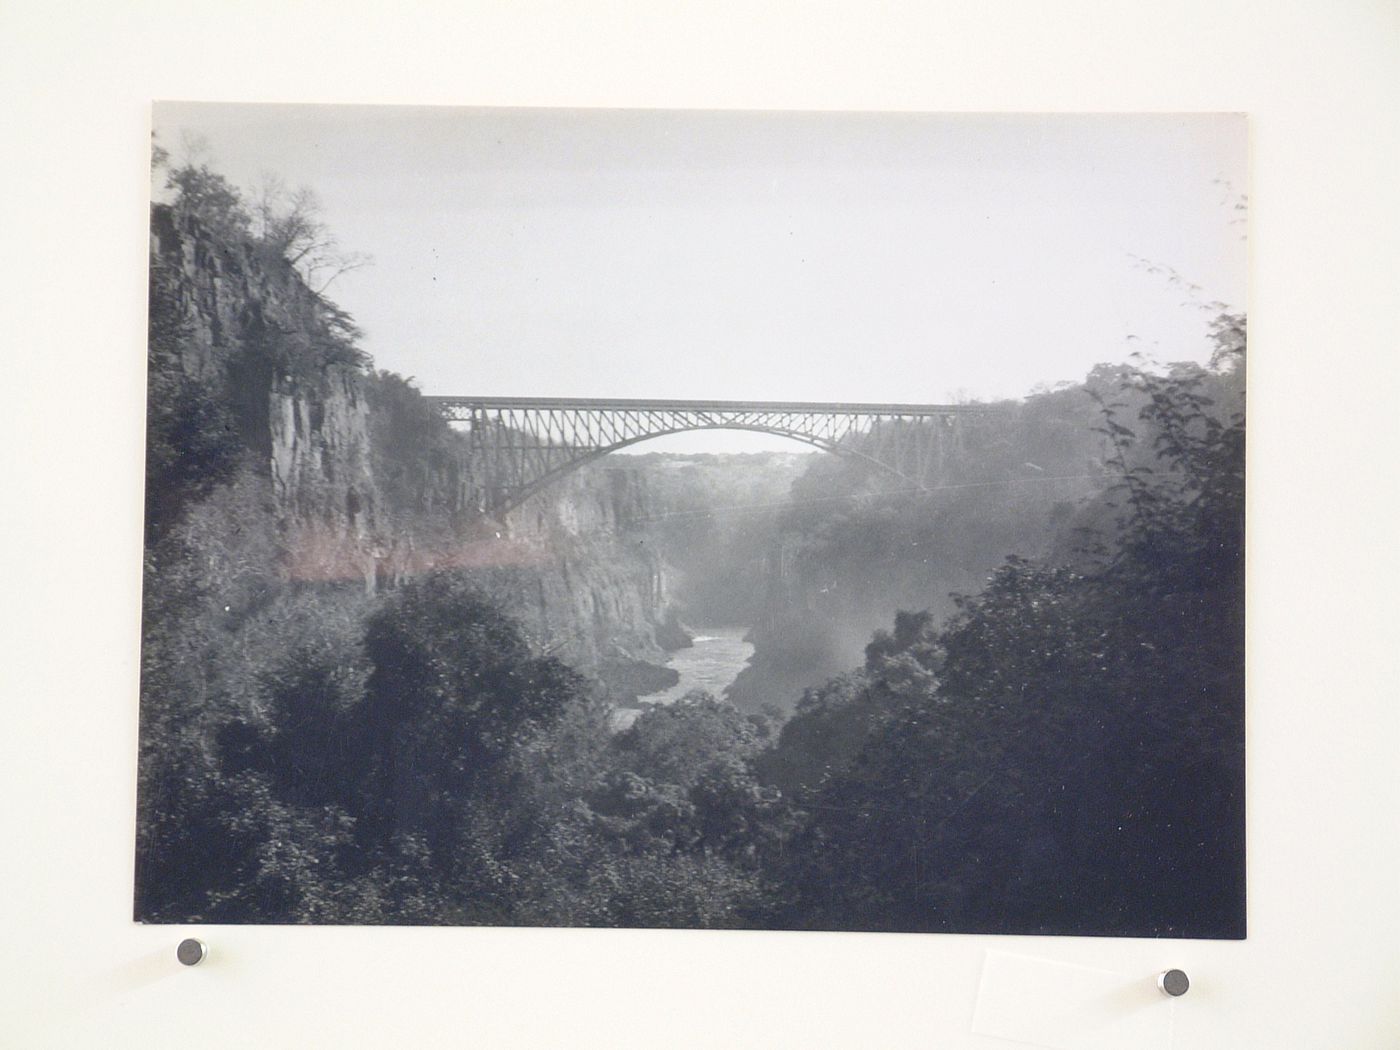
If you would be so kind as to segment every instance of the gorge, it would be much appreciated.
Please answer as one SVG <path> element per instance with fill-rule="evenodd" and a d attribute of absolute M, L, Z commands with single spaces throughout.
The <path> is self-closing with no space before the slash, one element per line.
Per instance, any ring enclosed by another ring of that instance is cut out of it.
<path fill-rule="evenodd" d="M 1136 933 L 1235 936 L 1242 930 L 1242 440 L 1243 318 L 1220 317 L 1218 363 L 1155 372 L 1115 365 L 979 415 L 976 431 L 905 431 L 927 455 L 918 483 L 871 463 L 890 431 L 845 434 L 838 453 L 615 453 L 574 469 L 496 513 L 482 507 L 481 464 L 469 441 L 411 381 L 372 366 L 351 317 L 305 281 L 283 248 L 253 233 L 224 180 L 206 169 L 184 172 L 180 198 L 152 210 L 147 467 L 136 918 L 155 922 L 381 922 Z M 1161 863 L 1206 872 L 1219 891 L 1208 901 L 1141 892 Z M 1165 783 L 1194 785 L 1171 811 L 1151 804 Z"/>
<path fill-rule="evenodd" d="M 981 442 L 940 458 L 924 495 L 909 494 L 864 464 L 805 452 L 721 455 L 618 454 L 567 474 L 496 521 L 479 513 L 470 493 L 472 467 L 459 436 L 409 383 L 356 361 L 350 320 L 308 289 L 288 263 L 219 236 L 194 214 L 160 207 L 154 211 L 152 242 L 156 321 L 179 330 L 178 349 L 159 368 L 207 391 L 187 412 L 216 405 L 225 428 L 237 434 L 242 482 L 262 489 L 284 577 L 298 585 L 361 582 L 369 595 L 422 572 L 461 569 L 502 601 L 541 648 L 601 680 L 622 704 L 672 685 L 665 654 L 687 643 L 680 621 L 743 629 L 758 648 L 732 696 L 746 710 L 791 710 L 804 691 L 858 664 L 866 641 L 901 608 L 951 612 L 950 593 L 975 589 L 1007 554 L 1044 555 L 1076 505 L 1103 487 L 1103 438 L 1094 432 L 1093 404 L 1078 391 L 1048 392 L 1004 413 Z M 208 420 L 181 419 L 172 427 L 216 429 Z"/>

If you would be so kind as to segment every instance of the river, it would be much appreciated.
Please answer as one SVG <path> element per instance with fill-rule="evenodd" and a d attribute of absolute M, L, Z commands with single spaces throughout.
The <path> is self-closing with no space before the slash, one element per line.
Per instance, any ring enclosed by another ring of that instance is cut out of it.
<path fill-rule="evenodd" d="M 743 639 L 747 629 L 740 627 L 697 627 L 693 628 L 693 646 L 675 651 L 666 664 L 681 675 L 677 684 L 665 690 L 640 697 L 641 702 L 647 704 L 671 704 L 693 690 L 700 689 L 720 698 L 753 655 L 754 646 Z M 642 713 L 637 709 L 624 709 L 615 712 L 614 725 L 618 730 L 628 727 Z"/>

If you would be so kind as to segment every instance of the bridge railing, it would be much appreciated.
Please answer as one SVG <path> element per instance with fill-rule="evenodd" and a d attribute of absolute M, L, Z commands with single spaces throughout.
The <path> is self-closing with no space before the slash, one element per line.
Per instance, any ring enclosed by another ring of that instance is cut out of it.
<path fill-rule="evenodd" d="M 516 409 L 606 411 L 685 411 L 735 413 L 741 412 L 857 415 L 900 417 L 933 417 L 951 415 L 976 415 L 1004 411 L 1008 403 L 917 404 L 913 403 L 703 400 L 682 399 L 425 396 L 425 400 L 445 411 L 481 409 L 486 410 Z"/>

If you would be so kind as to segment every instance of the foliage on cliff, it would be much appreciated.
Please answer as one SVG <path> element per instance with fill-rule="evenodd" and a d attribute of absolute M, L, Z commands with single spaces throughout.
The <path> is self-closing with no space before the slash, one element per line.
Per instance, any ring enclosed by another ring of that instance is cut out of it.
<path fill-rule="evenodd" d="M 1117 483 L 1091 509 L 1110 519 L 1096 558 L 1081 551 L 1076 566 L 1010 558 L 979 594 L 957 598 L 957 614 L 940 629 L 924 617 L 900 617 L 894 635 L 876 637 L 861 673 L 808 695 L 764 765 L 811 808 L 802 831 L 789 846 L 783 922 L 813 927 L 1210 936 L 1243 936 L 1243 440 L 1241 340 L 1213 372 L 1193 367 L 1121 372 L 1121 393 L 1138 406 L 1135 422 L 1123 421 L 1123 401 L 1102 399 L 1102 427 L 1112 444 Z"/>
<path fill-rule="evenodd" d="M 138 918 L 163 921 L 742 926 L 767 905 L 759 863 L 778 847 L 786 814 L 750 770 L 750 759 L 767 741 L 766 726 L 707 696 L 649 713 L 618 737 L 609 728 L 610 707 L 585 680 L 560 662 L 532 651 L 517 625 L 460 575 L 437 574 L 406 584 L 372 607 L 352 595 L 279 595 L 242 628 L 254 645 L 237 656 L 214 644 L 221 667 L 165 668 L 147 705 L 143 740 L 162 750 L 147 757 L 149 824 L 138 854 Z M 216 629 L 192 602 L 168 629 L 194 648 Z M 182 703 L 197 684 L 206 687 L 199 707 Z"/>

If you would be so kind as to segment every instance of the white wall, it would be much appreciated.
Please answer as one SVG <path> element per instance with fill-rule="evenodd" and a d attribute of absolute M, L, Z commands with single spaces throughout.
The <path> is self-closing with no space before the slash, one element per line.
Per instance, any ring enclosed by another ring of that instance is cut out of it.
<path fill-rule="evenodd" d="M 250 2 L 9 0 L 0 10 L 0 120 L 7 148 L 0 239 L 3 508 L 0 520 L 0 821 L 0 1044 L 19 1047 L 401 1047 L 1012 1047 L 971 1029 L 978 996 L 1004 1030 L 1058 983 L 1067 1018 L 1029 1018 L 1049 1045 L 1252 1048 L 1381 1047 L 1400 1045 L 1399 694 L 1396 684 L 1397 207 L 1400 11 L 1393 2 L 961 3 L 492 3 Z M 1252 113 L 1255 287 L 1251 307 L 1250 939 L 1241 943 L 909 936 L 548 931 L 205 928 L 211 960 L 187 971 L 172 959 L 180 929 L 133 927 L 130 915 L 136 716 L 148 102 L 153 98 L 540 105 L 977 110 L 1240 110 Z M 1167 965 L 1184 967 L 1196 984 L 1174 1004 L 1142 988 Z M 1055 966 L 1072 962 L 1125 976 L 1103 977 Z M 1018 969 L 993 951 L 1043 959 Z"/>

